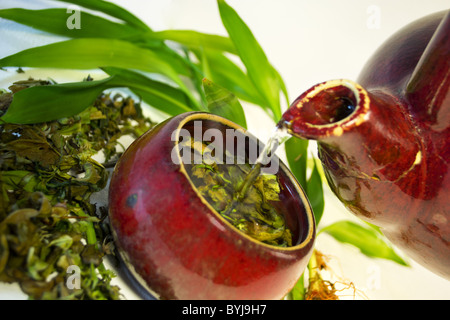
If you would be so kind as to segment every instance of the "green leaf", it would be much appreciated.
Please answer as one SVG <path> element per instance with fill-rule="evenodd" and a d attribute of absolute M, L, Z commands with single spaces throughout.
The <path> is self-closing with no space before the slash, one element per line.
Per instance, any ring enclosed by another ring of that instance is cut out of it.
<path fill-rule="evenodd" d="M 111 88 L 128 87 L 154 108 L 161 110 L 169 115 L 173 115 L 194 110 L 201 110 L 199 105 L 181 90 L 165 83 L 156 81 L 136 72 L 119 68 L 107 67 L 102 69 L 112 76 L 102 80 L 79 82 L 32 87 L 19 91 L 14 94 L 13 100 L 6 113 L 0 119 L 6 122 L 24 124 L 39 123 L 71 116 L 79 113 L 89 106 L 105 90 Z"/>
<path fill-rule="evenodd" d="M 0 17 L 18 22 L 40 30 L 59 35 L 75 38 L 87 37 L 116 38 L 116 39 L 134 36 L 144 32 L 129 25 L 117 23 L 111 21 L 85 12 L 80 11 L 80 29 L 69 29 L 66 24 L 69 16 L 66 9 L 61 8 L 57 8 L 38 10 L 30 10 L 18 8 L 0 10 Z"/>
<path fill-rule="evenodd" d="M 144 71 L 173 75 L 175 73 L 173 69 L 153 51 L 141 48 L 122 40 L 94 38 L 85 38 L 63 41 L 38 47 L 27 49 L 12 55 L 6 57 L 0 60 L 0 66 L 5 67 L 11 66 L 24 67 L 59 68 L 76 69 L 95 69 L 101 67 L 111 66 L 140 69 Z"/>
<path fill-rule="evenodd" d="M 280 88 L 279 78 L 273 67 L 269 62 L 263 50 L 248 27 L 239 16 L 234 9 L 229 6 L 224 0 L 218 0 L 219 11 L 223 23 L 237 51 L 247 70 L 248 75 L 253 82 L 260 94 L 264 98 L 272 112 L 274 120 L 277 121 L 281 118 L 281 111 L 279 98 Z"/>
<path fill-rule="evenodd" d="M 47 245 L 50 246 L 55 246 L 59 247 L 65 251 L 71 247 L 73 243 L 73 238 L 70 236 L 65 234 L 65 235 L 60 236 L 60 237 L 53 240 Z"/>
<path fill-rule="evenodd" d="M 323 214 L 324 206 L 323 183 L 319 171 L 318 167 L 319 165 L 316 160 L 312 160 L 314 161 L 314 166 L 310 177 L 307 182 L 306 192 L 313 210 L 314 215 L 315 217 L 316 225 L 318 225 L 320 221 Z"/>
<path fill-rule="evenodd" d="M 24 190 L 28 192 L 32 192 L 37 184 L 38 182 L 34 174 L 28 171 L 20 170 L 10 170 L 8 171 L 0 171 L 0 177 L 1 187 L 7 189 L 8 187 L 12 188 L 16 188 L 19 186 Z"/>
<path fill-rule="evenodd" d="M 239 98 L 257 105 L 263 107 L 265 106 L 264 100 L 260 95 L 251 81 L 243 71 L 232 61 L 221 52 L 214 50 L 206 50 L 202 50 L 202 55 L 198 54 L 203 66 L 205 65 L 214 66 L 207 69 L 209 73 L 204 75 L 210 78 L 211 81 L 229 90 Z"/>
<path fill-rule="evenodd" d="M 308 157 L 308 140 L 291 137 L 285 144 L 286 157 L 291 171 L 302 186 L 307 195 L 314 213 L 316 225 L 318 225 L 323 214 L 324 208 L 323 181 L 319 170 L 320 166 L 315 159 L 311 159 L 313 164 L 312 171 L 309 179 L 307 179 Z"/>
<path fill-rule="evenodd" d="M 304 272 L 290 292 L 290 296 L 292 297 L 292 300 L 305 300 L 306 290 L 304 282 Z"/>
<path fill-rule="evenodd" d="M 84 220 L 79 222 L 82 227 L 83 231 L 86 233 L 86 238 L 88 245 L 96 245 L 97 243 L 97 238 L 94 226 L 92 222 Z M 84 217 L 88 218 L 90 216 L 82 210 L 79 210 L 76 212 L 77 216 Z"/>
<path fill-rule="evenodd" d="M 90 105 L 104 89 L 108 87 L 108 83 L 114 78 L 112 77 L 101 80 L 71 83 L 32 87 L 16 92 L 10 105 L 6 113 L 0 119 L 10 123 L 27 124 L 44 122 L 74 115 L 82 111 Z"/>
<path fill-rule="evenodd" d="M 188 73 L 190 71 L 174 68 L 180 64 L 174 64 L 165 50 L 159 51 L 145 49 L 125 41 L 113 39 L 91 38 L 83 38 L 59 42 L 39 47 L 27 49 L 4 58 L 0 60 L 0 67 L 14 66 L 19 67 L 65 68 L 70 69 L 93 69 L 110 66 L 124 68 L 136 69 L 148 72 L 161 74 L 167 77 L 181 87 L 185 93 L 191 96 L 191 93 L 179 76 L 180 73 Z"/>
<path fill-rule="evenodd" d="M 228 37 L 210 34 L 203 33 L 191 30 L 165 30 L 157 32 L 147 33 L 147 36 L 154 39 L 165 40 L 169 40 L 174 41 L 187 47 L 194 50 L 201 48 L 207 48 L 216 50 L 221 51 L 229 52 L 235 54 L 237 53 L 233 43 Z"/>
<path fill-rule="evenodd" d="M 90 9 L 95 10 L 119 19 L 129 24 L 145 31 L 151 30 L 148 26 L 134 15 L 128 11 L 121 7 L 113 3 L 105 1 L 99 0 L 55 0 L 62 2 L 70 3 Z"/>
<path fill-rule="evenodd" d="M 285 84 L 283 79 L 279 73 L 274 67 L 273 69 L 277 78 L 278 83 L 283 94 L 286 100 L 286 105 L 289 106 L 290 104 L 289 96 L 288 93 L 287 88 Z"/>
<path fill-rule="evenodd" d="M 309 144 L 308 140 L 293 137 L 285 142 L 285 149 L 286 155 L 290 170 L 294 175 L 298 181 L 306 191 L 307 185 L 307 174 L 308 144 Z"/>
<path fill-rule="evenodd" d="M 308 146 L 308 140 L 293 137 L 286 141 L 285 146 L 287 160 L 291 171 L 302 186 L 307 195 L 314 213 L 316 225 L 318 225 L 323 214 L 324 207 L 323 183 L 319 169 L 319 164 L 312 158 L 313 166 L 311 176 L 307 180 Z"/>
<path fill-rule="evenodd" d="M 365 255 L 372 258 L 381 258 L 390 260 L 404 266 L 409 266 L 409 264 L 402 259 L 394 250 L 387 239 L 375 229 L 368 226 L 365 226 L 348 221 L 340 221 L 321 229 L 321 232 L 327 233 L 340 242 L 350 244 L 358 248 Z"/>
<path fill-rule="evenodd" d="M 205 78 L 203 81 L 203 86 L 205 91 L 208 108 L 210 112 L 221 116 L 232 121 L 245 128 L 247 127 L 245 116 L 243 109 L 236 96 L 229 91 Z"/>
<path fill-rule="evenodd" d="M 139 96 L 147 103 L 151 106 L 172 116 L 185 112 L 196 110 L 203 110 L 197 101 L 192 99 L 182 91 L 165 83 L 151 79 L 140 73 L 125 69 L 110 67 L 106 67 L 101 69 L 110 75 L 116 75 L 115 83 L 119 80 L 122 85 L 130 88 L 135 94 Z"/>

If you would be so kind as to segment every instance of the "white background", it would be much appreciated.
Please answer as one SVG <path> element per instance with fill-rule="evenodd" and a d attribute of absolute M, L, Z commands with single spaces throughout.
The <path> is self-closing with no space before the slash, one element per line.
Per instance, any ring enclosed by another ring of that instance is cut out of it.
<path fill-rule="evenodd" d="M 229 4 L 235 9 L 251 29 L 272 63 L 280 73 L 287 86 L 291 101 L 311 86 L 322 81 L 338 78 L 356 79 L 364 64 L 380 44 L 401 27 L 414 20 L 431 13 L 449 8 L 449 0 L 398 0 L 394 1 L 380 0 L 317 0 L 313 1 L 297 0 L 228 0 Z M 340 244 L 326 235 L 318 236 L 316 248 L 330 257 L 334 281 L 354 284 L 355 289 L 341 291 L 341 299 L 450 299 L 450 282 L 435 275 L 411 261 L 412 268 L 402 267 L 389 261 L 367 258 L 351 247 Z M 221 23 L 215 0 L 115 0 L 114 2 L 128 9 L 155 30 L 174 29 L 188 29 L 217 34 L 227 35 Z M 64 39 L 46 34 L 0 18 L 0 58 L 23 49 Z M 30 70 L 24 75 L 13 71 L 0 72 L 0 87 L 6 88 L 12 81 L 30 76 L 39 77 L 50 77 L 59 82 L 80 80 L 86 76 L 85 72 L 70 72 L 58 70 Z M 274 123 L 258 108 L 245 104 L 249 129 L 263 141 L 270 135 Z M 354 219 L 336 199 L 325 184 L 326 206 L 321 227 L 342 219 Z M 64 3 L 29 0 L 0 0 L 0 8 L 16 7 L 37 8 L 52 6 L 67 7 Z M 0 285 L 0 300 L 24 297 L 16 286 Z M 139 298 L 118 279 L 117 283 L 123 286 L 126 298 L 133 299 Z"/>

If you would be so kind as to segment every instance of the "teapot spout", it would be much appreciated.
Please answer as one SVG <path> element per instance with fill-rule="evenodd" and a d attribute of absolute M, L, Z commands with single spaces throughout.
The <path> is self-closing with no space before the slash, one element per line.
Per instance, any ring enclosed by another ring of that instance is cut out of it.
<path fill-rule="evenodd" d="M 358 126 L 367 120 L 370 103 L 368 93 L 358 84 L 350 80 L 341 79 L 328 81 L 316 85 L 311 88 L 298 97 L 284 114 L 281 121 L 288 129 L 291 134 L 303 138 L 317 140 L 329 140 L 341 136 L 344 132 L 352 129 Z"/>
<path fill-rule="evenodd" d="M 397 185 L 407 194 L 413 197 L 423 197 L 423 190 L 408 183 L 402 183 L 403 179 L 417 169 L 422 159 L 421 144 L 414 125 L 405 108 L 395 97 L 380 91 L 370 93 L 358 84 L 349 80 L 331 80 L 317 85 L 308 90 L 296 99 L 287 111 L 283 114 L 282 121 L 292 135 L 306 139 L 318 140 L 319 155 L 326 170 L 328 180 L 339 199 L 345 203 L 354 200 L 352 194 L 348 194 L 348 189 L 346 185 L 352 179 L 382 183 L 392 183 Z M 357 215 L 362 215 L 371 220 L 378 212 L 364 208 L 369 204 L 354 206 Z"/>

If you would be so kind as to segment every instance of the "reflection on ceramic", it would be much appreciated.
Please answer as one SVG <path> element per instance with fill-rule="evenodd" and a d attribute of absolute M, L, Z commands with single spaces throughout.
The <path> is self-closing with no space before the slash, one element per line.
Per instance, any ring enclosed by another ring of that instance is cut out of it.
<path fill-rule="evenodd" d="M 325 168 L 328 181 L 335 194 L 357 216 L 381 227 L 386 236 L 412 258 L 439 275 L 450 279 L 450 176 L 448 172 L 450 153 L 450 12 L 440 12 L 413 22 L 396 33 L 382 45 L 368 62 L 359 77 L 357 83 L 347 80 L 333 80 L 316 85 L 299 96 L 283 117 L 292 134 L 305 138 L 318 140 L 319 154 Z"/>
<path fill-rule="evenodd" d="M 230 128 L 232 134 L 247 135 L 246 149 L 259 142 L 241 128 L 227 120 L 217 116 L 201 112 L 181 114 L 162 123 L 134 142 L 121 157 L 111 179 L 109 198 L 110 220 L 117 244 L 126 261 L 157 297 L 165 299 L 281 299 L 294 285 L 303 272 L 310 257 L 315 236 L 314 218 L 308 201 L 303 191 L 286 167 L 281 163 L 277 174 L 282 188 L 280 195 L 280 211 L 284 213 L 287 226 L 292 231 L 293 247 L 283 248 L 264 244 L 251 238 L 237 230 L 213 209 L 198 192 L 187 174 L 185 164 L 175 164 L 171 154 L 179 140 L 180 130 L 188 130 L 192 134 L 198 128 L 197 123 L 201 123 L 202 136 L 209 127 L 221 130 L 225 141 Z"/>

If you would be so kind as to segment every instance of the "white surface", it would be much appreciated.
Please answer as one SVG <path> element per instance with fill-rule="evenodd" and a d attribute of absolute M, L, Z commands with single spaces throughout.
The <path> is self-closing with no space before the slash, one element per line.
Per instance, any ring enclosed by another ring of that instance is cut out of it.
<path fill-rule="evenodd" d="M 347 78 L 355 80 L 364 64 L 379 45 L 393 33 L 406 24 L 425 15 L 449 8 L 448 0 L 399 0 L 395 1 L 377 0 L 323 0 L 309 1 L 287 0 L 228 0 L 229 4 L 235 9 L 249 26 L 265 51 L 269 59 L 279 71 L 286 83 L 291 101 L 315 83 L 336 78 Z M 413 268 L 405 268 L 388 261 L 370 259 L 358 253 L 354 248 L 342 245 L 325 235 L 319 235 L 316 247 L 326 255 L 330 255 L 334 273 L 355 285 L 357 291 L 347 290 L 342 292 L 342 298 L 371 299 L 450 299 L 450 282 L 439 277 L 412 262 Z M 226 35 L 220 20 L 215 0 L 152 0 L 148 1 L 134 0 L 115 0 L 118 4 L 125 7 L 151 26 L 154 30 L 175 29 L 190 29 L 210 33 Z M 49 37 L 45 34 L 0 18 L 0 58 L 26 48 L 63 39 L 58 37 Z M 68 72 L 56 70 L 32 70 L 21 76 L 12 71 L 0 73 L 0 87 L 5 87 L 13 81 L 31 75 L 37 77 L 46 73 L 59 82 L 80 80 L 87 75 L 82 72 Z M 273 123 L 260 109 L 245 104 L 249 129 L 264 142 L 272 130 Z M 326 186 L 326 206 L 322 226 L 341 219 L 354 219 L 334 197 Z M 18 0 L 0 0 L 0 8 L 15 7 L 38 8 L 52 2 Z M 0 285 L 0 300 L 21 297 L 20 290 L 13 286 Z M 131 300 L 138 297 L 125 289 L 125 296 Z M 56 4 L 65 7 L 63 3 Z"/>

